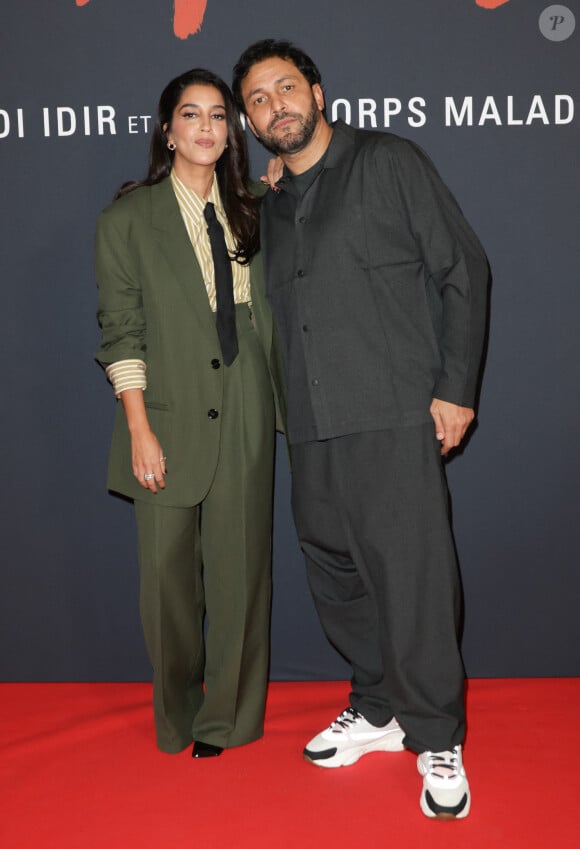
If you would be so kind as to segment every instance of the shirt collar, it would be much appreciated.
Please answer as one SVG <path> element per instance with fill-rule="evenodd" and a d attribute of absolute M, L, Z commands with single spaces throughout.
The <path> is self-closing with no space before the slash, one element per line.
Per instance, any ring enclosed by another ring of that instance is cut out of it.
<path fill-rule="evenodd" d="M 197 225 L 201 226 L 205 221 L 203 213 L 207 202 L 213 203 L 218 217 L 223 220 L 226 218 L 219 190 L 217 178 L 214 173 L 211 189 L 207 201 L 201 196 L 193 190 L 187 187 L 177 176 L 172 169 L 170 176 L 171 181 L 179 203 L 185 207 L 189 216 Z"/>
<path fill-rule="evenodd" d="M 338 120 L 329 125 L 334 129 L 328 146 L 321 158 L 325 160 L 322 166 L 322 171 L 336 167 L 343 154 L 350 148 L 354 140 L 355 130 L 341 119 L 336 119 Z M 282 177 L 281 177 L 277 184 L 282 188 L 287 189 L 293 175 L 285 165 Z"/>
<path fill-rule="evenodd" d="M 340 159 L 347 150 L 353 145 L 356 131 L 353 127 L 347 124 L 342 119 L 338 119 L 330 125 L 334 129 L 327 152 L 324 168 L 328 169 L 336 167 Z"/>

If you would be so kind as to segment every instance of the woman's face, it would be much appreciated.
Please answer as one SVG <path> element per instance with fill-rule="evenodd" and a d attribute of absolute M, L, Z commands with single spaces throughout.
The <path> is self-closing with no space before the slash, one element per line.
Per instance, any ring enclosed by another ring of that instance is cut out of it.
<path fill-rule="evenodd" d="M 213 168 L 223 152 L 227 141 L 226 113 L 224 99 L 218 89 L 209 85 L 194 84 L 184 89 L 174 111 L 170 127 L 165 128 L 168 143 L 173 142 L 176 146 L 174 153 L 174 167 L 179 169 L 204 166 Z"/>

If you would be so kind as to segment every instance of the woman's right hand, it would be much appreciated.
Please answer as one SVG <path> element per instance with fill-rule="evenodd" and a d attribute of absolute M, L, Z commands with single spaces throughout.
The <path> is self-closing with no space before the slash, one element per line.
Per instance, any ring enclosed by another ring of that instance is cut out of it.
<path fill-rule="evenodd" d="M 161 446 L 155 434 L 149 429 L 144 429 L 131 432 L 132 467 L 136 479 L 143 488 L 157 494 L 157 487 L 165 489 L 166 460 Z"/>
<path fill-rule="evenodd" d="M 121 393 L 121 400 L 123 404 L 131 437 L 132 467 L 136 479 L 141 486 L 156 494 L 158 488 L 165 489 L 166 459 L 162 447 L 150 427 L 144 402 L 143 389 L 127 389 Z"/>

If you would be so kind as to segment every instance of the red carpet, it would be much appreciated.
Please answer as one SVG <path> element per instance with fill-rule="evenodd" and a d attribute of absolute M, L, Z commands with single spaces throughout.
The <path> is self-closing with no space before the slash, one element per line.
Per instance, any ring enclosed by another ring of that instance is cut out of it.
<path fill-rule="evenodd" d="M 149 684 L 0 684 L 0 846 L 4 849 L 275 849 L 376 849 L 380 847 L 444 849 L 576 849 L 580 844 L 579 722 L 580 679 L 471 680 L 468 690 L 469 733 L 464 755 L 474 798 L 470 817 L 451 823 L 426 820 L 418 808 L 420 781 L 412 753 L 370 754 L 353 767 L 325 771 L 305 763 L 300 754 L 304 743 L 343 709 L 349 686 L 344 683 L 275 683 L 270 688 L 264 740 L 229 752 L 214 760 L 192 761 L 189 750 L 173 757 L 157 752 L 153 740 Z"/>

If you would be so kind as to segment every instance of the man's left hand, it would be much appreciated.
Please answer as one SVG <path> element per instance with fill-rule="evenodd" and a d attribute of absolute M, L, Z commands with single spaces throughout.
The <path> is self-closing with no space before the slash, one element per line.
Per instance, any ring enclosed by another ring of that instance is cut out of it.
<path fill-rule="evenodd" d="M 453 448 L 458 446 L 463 438 L 467 429 L 475 417 L 474 410 L 435 398 L 431 402 L 430 411 L 435 424 L 436 437 L 441 443 L 441 454 L 445 455 Z"/>

